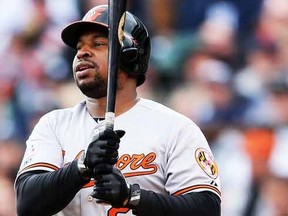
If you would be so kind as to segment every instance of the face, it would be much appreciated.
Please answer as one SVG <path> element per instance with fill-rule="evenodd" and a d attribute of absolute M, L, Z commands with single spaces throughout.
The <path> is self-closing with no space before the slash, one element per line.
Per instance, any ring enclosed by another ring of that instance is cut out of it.
<path fill-rule="evenodd" d="M 98 99 L 106 96 L 107 92 L 107 81 L 108 59 L 108 41 L 107 32 L 96 31 L 92 31 L 83 33 L 80 37 L 77 44 L 77 52 L 74 58 L 73 65 L 73 75 L 77 85 L 85 96 L 93 98 Z"/>

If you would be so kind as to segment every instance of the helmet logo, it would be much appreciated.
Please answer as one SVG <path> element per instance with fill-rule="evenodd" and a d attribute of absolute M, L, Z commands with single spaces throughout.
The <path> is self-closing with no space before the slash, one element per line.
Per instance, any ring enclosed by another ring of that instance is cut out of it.
<path fill-rule="evenodd" d="M 124 36 L 124 28 L 126 16 L 126 13 L 123 13 L 119 22 L 118 29 L 118 38 L 121 45 L 122 46 L 123 46 Z"/>
<path fill-rule="evenodd" d="M 85 15 L 83 19 L 83 20 L 88 21 L 96 21 L 97 18 L 102 15 L 103 12 L 106 11 L 106 8 L 99 8 L 96 10 L 92 10 Z"/>
<path fill-rule="evenodd" d="M 139 45 L 138 41 L 134 38 L 131 38 L 132 42 L 136 45 Z"/>

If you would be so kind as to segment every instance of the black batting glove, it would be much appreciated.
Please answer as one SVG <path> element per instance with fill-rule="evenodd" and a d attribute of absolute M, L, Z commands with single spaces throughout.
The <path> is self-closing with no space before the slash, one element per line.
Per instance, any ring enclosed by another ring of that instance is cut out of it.
<path fill-rule="evenodd" d="M 118 158 L 118 151 L 120 140 L 124 135 L 126 131 L 120 130 L 116 130 L 114 131 L 110 129 L 107 129 L 101 132 L 100 132 L 98 137 L 93 141 L 89 144 L 88 148 L 85 155 L 84 164 L 87 169 L 93 171 L 97 165 L 102 164 L 114 165 L 117 162 Z M 90 171 L 91 175 L 93 174 Z"/>
<path fill-rule="evenodd" d="M 93 192 L 91 196 L 95 198 L 98 203 L 105 203 L 109 204 L 114 207 L 123 207 L 127 205 L 129 201 L 131 196 L 130 195 L 131 190 L 130 189 L 130 185 L 126 182 L 125 178 L 119 169 L 110 165 L 106 165 L 106 168 L 103 164 L 102 168 L 98 167 L 94 170 L 95 187 Z M 103 170 L 104 172 L 105 173 L 109 168 L 109 166 L 111 166 L 112 172 L 108 173 L 108 174 L 103 174 Z"/>

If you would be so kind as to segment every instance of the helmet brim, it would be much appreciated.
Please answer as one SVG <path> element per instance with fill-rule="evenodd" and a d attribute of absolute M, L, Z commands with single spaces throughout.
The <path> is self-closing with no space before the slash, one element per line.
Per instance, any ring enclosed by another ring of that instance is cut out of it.
<path fill-rule="evenodd" d="M 108 27 L 106 24 L 98 22 L 84 21 L 77 21 L 70 24 L 65 27 L 64 28 L 61 33 L 61 37 L 64 43 L 70 47 L 74 49 L 76 49 L 77 43 L 79 39 L 79 38 L 83 33 L 91 30 L 92 31 L 108 31 Z"/>

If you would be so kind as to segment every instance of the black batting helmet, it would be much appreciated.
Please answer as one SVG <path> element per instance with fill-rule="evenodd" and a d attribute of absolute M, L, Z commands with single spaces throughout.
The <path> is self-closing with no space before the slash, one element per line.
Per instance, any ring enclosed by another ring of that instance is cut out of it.
<path fill-rule="evenodd" d="M 125 71 L 128 75 L 137 79 L 137 86 L 141 85 L 145 80 L 146 72 L 148 68 L 148 63 L 150 58 L 151 46 L 149 34 L 143 22 L 130 12 L 126 11 L 126 16 L 124 28 L 124 39 L 121 45 L 120 60 L 120 68 Z M 108 5 L 101 5 L 94 7 L 87 12 L 81 21 L 77 21 L 70 24 L 64 28 L 61 34 L 61 37 L 65 44 L 75 49 L 79 38 L 81 34 L 85 31 L 93 29 L 97 30 L 102 28 L 104 29 L 108 29 Z"/>

